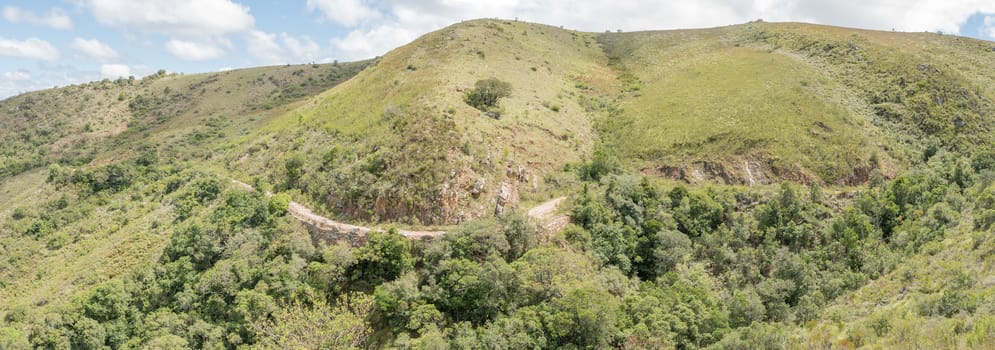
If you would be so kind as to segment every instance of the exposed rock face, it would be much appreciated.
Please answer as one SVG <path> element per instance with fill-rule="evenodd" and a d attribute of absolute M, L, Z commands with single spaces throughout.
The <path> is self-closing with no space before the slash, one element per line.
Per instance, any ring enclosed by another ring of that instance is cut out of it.
<path fill-rule="evenodd" d="M 516 166 L 508 166 L 506 169 L 506 175 L 510 178 L 516 179 L 518 182 L 527 183 L 529 179 L 529 172 L 524 166 L 518 165 Z"/>
<path fill-rule="evenodd" d="M 497 202 L 495 209 L 495 215 L 499 215 L 503 213 L 505 206 L 511 204 L 512 194 L 513 189 L 511 184 L 507 182 L 503 182 L 498 195 Z M 517 194 L 517 191 L 514 192 Z"/>
<path fill-rule="evenodd" d="M 453 225 L 477 218 L 502 213 L 508 209 L 517 205 L 520 200 L 519 191 L 538 190 L 538 178 L 527 165 L 512 163 L 497 166 L 487 164 L 493 162 L 490 156 L 475 158 L 464 154 L 458 150 L 452 150 L 448 155 L 450 168 L 440 172 L 434 192 L 423 192 L 413 197 L 411 192 L 398 191 L 393 188 L 385 188 L 365 203 L 354 203 L 340 193 L 332 193 L 325 199 L 333 212 L 361 221 L 388 222 L 422 225 Z"/>
<path fill-rule="evenodd" d="M 725 184 L 750 186 L 776 183 L 782 181 L 791 181 L 801 183 L 817 183 L 822 184 L 829 183 L 841 185 L 855 185 L 867 182 L 874 168 L 871 164 L 858 164 L 851 168 L 851 173 L 837 174 L 834 179 L 825 180 L 813 173 L 799 169 L 777 167 L 771 160 L 743 158 L 727 162 L 696 161 L 672 164 L 665 164 L 655 168 L 643 169 L 643 173 L 649 175 L 656 175 L 681 180 L 691 184 L 696 184 L 704 182 L 715 182 Z"/>
<path fill-rule="evenodd" d="M 476 181 L 473 185 L 470 190 L 470 193 L 475 196 L 480 195 L 484 190 L 484 189 L 486 182 L 484 178 L 480 178 L 476 180 Z"/>

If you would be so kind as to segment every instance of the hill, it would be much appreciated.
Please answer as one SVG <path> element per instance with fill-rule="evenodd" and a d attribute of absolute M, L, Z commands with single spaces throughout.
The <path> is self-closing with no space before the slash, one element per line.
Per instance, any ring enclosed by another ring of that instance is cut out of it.
<path fill-rule="evenodd" d="M 985 116 L 991 105 L 990 44 L 970 39 L 929 34 L 886 33 L 796 24 L 753 23 L 713 29 L 626 33 L 580 33 L 542 25 L 508 21 L 471 21 L 429 34 L 384 56 L 371 68 L 293 112 L 293 120 L 263 130 L 221 158 L 231 172 L 247 178 L 257 177 L 280 189 L 297 189 L 307 202 L 329 214 L 359 220 L 448 225 L 487 215 L 522 200 L 538 202 L 557 190 L 563 169 L 590 159 L 597 144 L 623 161 L 625 168 L 693 183 L 770 184 L 785 181 L 856 186 L 865 183 L 876 173 L 890 179 L 920 161 L 924 149 L 941 147 L 960 153 L 991 142 L 992 119 Z M 510 95 L 499 101 L 500 116 L 470 107 L 463 99 L 478 80 L 495 78 L 510 85 Z M 304 164 L 292 180 L 283 171 L 288 160 Z"/>
<path fill-rule="evenodd" d="M 994 338 L 991 237 L 995 221 L 995 105 L 995 43 L 928 33 L 881 32 L 795 23 L 751 23 L 707 29 L 592 34 L 509 20 L 474 20 L 432 32 L 379 58 L 353 63 L 267 67 L 191 75 L 158 73 L 147 78 L 97 82 L 29 93 L 0 102 L 0 197 L 0 266 L 0 348 L 511 348 L 912 348 L 989 348 Z M 326 234 L 342 227 L 363 231 L 355 247 Z M 554 202 L 530 214 L 522 209 L 554 198 Z M 534 217 L 566 218 L 545 228 Z"/>
<path fill-rule="evenodd" d="M 591 118 L 577 100 L 576 78 L 585 75 L 599 77 L 607 87 L 614 80 L 593 34 L 577 33 L 541 25 L 496 21 L 474 21 L 432 33 L 379 59 L 376 64 L 345 84 L 329 90 L 293 113 L 298 116 L 291 123 L 263 130 L 224 159 L 233 173 L 248 177 L 257 176 L 272 184 L 300 190 L 309 202 L 331 214 L 362 220 L 431 224 L 453 224 L 494 213 L 498 206 L 508 206 L 523 198 L 543 199 L 544 177 L 570 163 L 579 162 L 591 149 L 594 138 Z M 511 84 L 511 95 L 500 101 L 500 116 L 493 117 L 464 103 L 464 96 L 478 80 L 495 77 Z M 290 179 L 284 173 L 284 157 L 300 157 L 304 165 L 298 178 Z"/>
<path fill-rule="evenodd" d="M 159 73 L 142 79 L 107 80 L 24 94 L 0 102 L 3 136 L 0 145 L 0 192 L 5 200 L 0 203 L 0 261 L 0 295 L 8 313 L 11 306 L 61 304 L 96 283 L 130 272 L 134 267 L 155 259 L 169 239 L 160 225 L 171 220 L 170 203 L 149 203 L 134 192 L 118 193 L 97 199 L 51 183 L 52 175 L 64 169 L 91 176 L 95 168 L 100 181 L 122 186 L 131 179 L 118 164 L 130 164 L 139 158 L 143 164 L 159 163 L 176 165 L 176 169 L 209 169 L 214 167 L 203 160 L 211 157 L 212 149 L 285 113 L 303 100 L 353 76 L 370 62 L 269 67 L 193 75 Z"/>
<path fill-rule="evenodd" d="M 367 61 L 342 65 L 305 65 L 248 69 L 188 76 L 159 72 L 143 79 L 128 79 L 108 80 L 23 94 L 0 102 L 3 117 L 0 121 L 4 131 L 0 165 L 0 177 L 6 177 L 54 162 L 79 165 L 95 160 L 104 162 L 135 156 L 128 148 L 161 147 L 165 156 L 186 160 L 191 158 L 193 150 L 178 150 L 186 140 L 203 144 L 203 137 L 225 131 L 239 133 L 286 111 L 288 104 L 323 91 L 349 78 L 364 67 Z M 243 125 L 242 131 L 230 125 Z"/>

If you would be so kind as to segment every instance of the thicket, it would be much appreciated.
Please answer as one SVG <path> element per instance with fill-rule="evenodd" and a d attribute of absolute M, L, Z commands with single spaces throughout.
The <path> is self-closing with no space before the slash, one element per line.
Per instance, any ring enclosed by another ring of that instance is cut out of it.
<path fill-rule="evenodd" d="M 471 106 L 495 118 L 499 118 L 501 112 L 497 105 L 500 99 L 510 96 L 511 90 L 511 84 L 495 78 L 490 78 L 476 81 L 474 89 L 468 91 L 464 98 L 465 102 Z"/>
<path fill-rule="evenodd" d="M 969 154 L 973 146 L 991 144 L 995 124 L 986 115 L 993 107 L 993 102 L 986 96 L 981 87 L 975 85 L 964 75 L 972 73 L 962 71 L 951 64 L 940 62 L 926 54 L 912 54 L 882 47 L 856 35 L 843 39 L 831 39 L 798 31 L 787 31 L 761 26 L 751 34 L 753 40 L 766 43 L 776 48 L 785 48 L 811 57 L 823 65 L 844 73 L 842 82 L 862 93 L 862 97 L 872 108 L 881 121 L 898 125 L 902 131 L 918 136 L 922 140 L 936 139 L 949 149 Z"/>
<path fill-rule="evenodd" d="M 648 178 L 609 174 L 587 184 L 573 202 L 572 224 L 550 243 L 541 243 L 539 229 L 520 212 L 466 223 L 435 241 L 411 241 L 393 232 L 373 233 L 365 246 L 313 245 L 305 229 L 284 214 L 286 206 L 261 194 L 234 190 L 212 176 L 132 164 L 113 165 L 85 171 L 53 167 L 50 180 L 89 198 L 107 191 L 130 191 L 136 183 L 157 183 L 158 192 L 144 195 L 173 204 L 175 216 L 169 244 L 156 264 L 98 286 L 61 312 L 50 314 L 26 333 L 31 345 L 41 348 L 384 348 L 718 348 L 783 348 L 790 328 L 818 317 L 823 307 L 837 297 L 891 271 L 904 258 L 927 250 L 959 222 L 960 213 L 990 207 L 995 170 L 987 162 L 955 158 L 944 152 L 919 169 L 854 195 L 851 200 L 823 193 L 820 188 L 784 184 L 770 192 L 728 187 L 662 187 Z M 921 313 L 943 318 L 979 309 L 979 302 L 961 285 L 949 285 L 937 298 L 921 301 Z M 69 204 L 53 206 L 55 215 L 72 210 Z"/>
<path fill-rule="evenodd" d="M 268 159 L 258 167 L 270 169 L 260 180 L 272 184 L 277 191 L 299 191 L 311 208 L 328 210 L 329 214 L 362 221 L 437 224 L 447 221 L 445 208 L 439 206 L 441 185 L 448 176 L 449 170 L 461 162 L 445 156 L 450 146 L 457 143 L 458 134 L 439 131 L 452 129 L 456 122 L 423 109 L 413 108 L 387 107 L 383 112 L 382 125 L 365 137 L 309 130 L 298 130 L 279 133 L 273 140 L 259 140 L 248 149 L 254 157 Z M 413 159 L 412 154 L 421 155 Z M 272 159 L 255 153 L 262 153 Z"/>

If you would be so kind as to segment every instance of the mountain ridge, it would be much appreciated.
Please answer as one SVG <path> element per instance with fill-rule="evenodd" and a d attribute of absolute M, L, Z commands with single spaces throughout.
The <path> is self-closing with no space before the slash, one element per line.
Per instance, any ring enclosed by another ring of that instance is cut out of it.
<path fill-rule="evenodd" d="M 995 72 L 993 43 L 927 33 L 893 33 L 794 23 L 752 23 L 705 29 L 589 34 L 521 21 L 484 19 L 465 22 L 430 33 L 383 56 L 361 62 L 268 67 L 195 75 L 160 74 L 141 80 L 110 80 L 25 94 L 0 102 L 0 198 L 0 268 L 0 348 L 415 348 L 436 347 L 684 349 L 803 348 L 991 348 L 995 333 L 993 272 L 995 213 Z M 313 224 L 364 231 L 365 244 L 350 246 L 343 240 L 314 239 Z"/>

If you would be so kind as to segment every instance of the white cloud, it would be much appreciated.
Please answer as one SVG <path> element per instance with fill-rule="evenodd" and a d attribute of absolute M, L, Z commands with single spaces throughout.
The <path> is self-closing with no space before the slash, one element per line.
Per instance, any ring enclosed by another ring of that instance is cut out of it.
<path fill-rule="evenodd" d="M 893 28 L 908 31 L 941 30 L 955 33 L 969 16 L 978 12 L 995 12 L 995 2 L 987 0 L 917 0 L 904 1 L 882 0 L 757 0 L 747 1 L 729 0 L 675 1 L 663 2 L 647 0 L 635 1 L 510 0 L 479 2 L 444 0 L 423 0 L 413 1 L 385 0 L 391 9 L 391 15 L 404 25 L 416 25 L 431 27 L 460 20 L 487 17 L 519 18 L 526 20 L 590 31 L 622 28 L 628 30 L 710 27 L 739 23 L 758 18 L 774 21 L 803 21 L 844 26 L 888 30 Z"/>
<path fill-rule="evenodd" d="M 30 38 L 22 41 L 13 39 L 7 39 L 0 36 L 0 56 L 5 56 L 34 59 L 48 61 L 54 61 L 58 59 L 60 55 L 59 51 L 52 45 L 48 42 L 37 38 Z"/>
<path fill-rule="evenodd" d="M 305 36 L 299 39 L 282 32 L 280 38 L 292 57 L 309 62 L 315 61 L 321 49 L 320 46 L 309 37 Z"/>
<path fill-rule="evenodd" d="M 85 39 L 76 37 L 71 45 L 72 48 L 79 51 L 89 57 L 101 61 L 108 61 L 113 60 L 119 57 L 119 53 L 106 44 L 96 39 Z"/>
<path fill-rule="evenodd" d="M 96 80 L 101 78 L 98 72 L 86 71 L 81 71 L 72 66 L 51 64 L 43 62 L 39 64 L 39 69 L 34 71 L 30 71 L 22 69 L 10 74 L 4 74 L 2 79 L 0 79 L 0 99 L 26 92 L 55 87 L 56 86 L 63 86 Z M 16 79 L 8 79 L 12 77 Z M 29 77 L 31 79 L 23 79 Z"/>
<path fill-rule="evenodd" d="M 15 6 L 6 6 L 3 10 L 3 18 L 12 23 L 27 23 L 48 26 L 55 29 L 67 30 L 73 28 L 73 21 L 64 10 L 57 8 L 50 9 L 47 13 L 39 15 L 29 10 L 22 9 Z"/>
<path fill-rule="evenodd" d="M 247 51 L 260 61 L 266 64 L 278 64 L 312 62 L 316 61 L 321 49 L 319 45 L 307 36 L 296 38 L 285 33 L 278 35 L 255 30 L 249 33 L 247 37 Z"/>
<path fill-rule="evenodd" d="M 368 5 L 368 1 L 356 0 L 307 0 L 307 8 L 311 11 L 320 10 L 325 18 L 340 25 L 348 27 L 353 27 L 363 22 L 380 18 L 381 14 L 375 9 Z"/>
<path fill-rule="evenodd" d="M 254 27 L 254 18 L 247 7 L 225 0 L 146 0 L 142 1 L 126 0 L 87 0 L 86 4 L 96 19 L 102 24 L 137 29 L 143 31 L 163 34 L 171 36 L 194 37 L 214 36 L 247 31 Z"/>
<path fill-rule="evenodd" d="M 349 33 L 344 37 L 331 39 L 331 43 L 334 48 L 338 49 L 337 57 L 349 60 L 369 58 L 383 54 L 390 50 L 413 40 L 424 31 L 408 29 L 397 23 L 391 23 L 374 27 L 370 29 L 355 30 Z"/>
<path fill-rule="evenodd" d="M 628 31 L 641 30 L 712 27 L 740 23 L 760 18 L 769 21 L 799 21 L 869 29 L 911 31 L 938 31 L 956 33 L 971 15 L 977 13 L 995 13 L 995 1 L 987 0 L 765 0 L 738 0 L 662 1 L 652 0 L 620 1 L 521 0 L 470 1 L 462 0 L 383 0 L 379 1 L 309 0 L 308 9 L 319 9 L 327 19 L 351 29 L 348 33 L 331 39 L 335 57 L 347 59 L 366 58 L 381 54 L 418 36 L 460 21 L 485 17 L 515 18 L 574 29 L 596 32 L 619 29 Z M 988 26 L 990 32 L 995 32 L 994 24 Z"/>
<path fill-rule="evenodd" d="M 995 15 L 990 16 L 986 16 L 983 22 L 984 24 L 982 30 L 985 35 L 994 40 L 995 40 Z"/>
<path fill-rule="evenodd" d="M 31 80 L 32 76 L 31 76 L 30 72 L 19 70 L 20 71 L 8 72 L 3 73 L 3 79 L 6 81 L 27 81 Z"/>
<path fill-rule="evenodd" d="M 178 58 L 188 61 L 199 61 L 216 59 L 224 56 L 227 52 L 217 45 L 212 43 L 204 42 L 187 41 L 183 40 L 172 39 L 166 42 L 165 47 L 167 51 Z"/>
<path fill-rule="evenodd" d="M 261 31 L 255 30 L 248 34 L 248 45 L 247 49 L 249 53 L 261 61 L 267 64 L 278 64 L 283 63 L 282 49 L 276 40 L 276 35 Z"/>
<path fill-rule="evenodd" d="M 103 64 L 100 68 L 100 72 L 102 77 L 109 79 L 114 79 L 126 77 L 132 75 L 130 67 L 128 65 L 120 64 Z"/>

